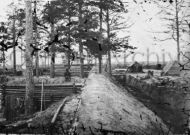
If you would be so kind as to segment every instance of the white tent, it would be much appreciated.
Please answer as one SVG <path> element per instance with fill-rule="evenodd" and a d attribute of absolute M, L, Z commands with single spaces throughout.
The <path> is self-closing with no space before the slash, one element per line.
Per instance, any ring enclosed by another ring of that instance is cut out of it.
<path fill-rule="evenodd" d="M 174 61 L 167 63 L 165 67 L 163 69 L 163 75 L 164 75 L 179 76 L 181 71 L 181 68 L 177 61 Z"/>

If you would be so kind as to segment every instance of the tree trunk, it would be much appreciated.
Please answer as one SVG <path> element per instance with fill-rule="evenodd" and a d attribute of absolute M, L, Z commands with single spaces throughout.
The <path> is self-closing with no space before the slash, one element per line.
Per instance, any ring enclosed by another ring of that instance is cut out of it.
<path fill-rule="evenodd" d="M 126 67 L 127 66 L 126 61 L 126 48 L 124 48 L 124 67 Z"/>
<path fill-rule="evenodd" d="M 16 48 L 15 44 L 16 36 L 15 21 L 16 19 L 14 15 L 13 22 L 13 30 L 12 28 L 13 36 L 13 46 L 14 44 L 13 51 L 13 71 L 15 75 L 16 73 Z"/>
<path fill-rule="evenodd" d="M 68 39 L 68 46 L 71 47 L 71 34 L 70 30 L 71 28 L 69 24 L 68 30 L 69 28 Z M 70 58 L 71 52 L 69 51 L 67 52 L 68 60 L 68 68 L 69 70 L 71 65 L 70 64 Z M 71 22 L 70 10 L 70 6 L 69 9 L 69 15 L 68 20 L 70 24 Z"/>
<path fill-rule="evenodd" d="M 5 74 L 5 52 L 3 48 L 3 55 L 2 53 L 3 57 L 3 74 Z"/>
<path fill-rule="evenodd" d="M 37 50 L 35 56 L 36 57 L 35 62 L 36 73 L 36 77 L 39 77 L 39 58 Z M 35 21 L 34 25 L 36 26 L 34 26 L 35 30 L 35 38 L 34 36 L 35 41 L 33 42 L 35 42 L 35 46 L 38 47 L 37 40 L 38 35 L 37 32 L 37 27 L 36 23 L 37 17 L 35 12 L 35 18 L 34 16 Z M 37 3 L 35 0 L 34 5 L 34 9 L 36 10 Z"/>
<path fill-rule="evenodd" d="M 177 0 L 175 0 L 175 5 L 176 3 L 175 7 L 176 5 L 175 9 L 176 7 L 176 27 L 177 41 L 177 60 L 180 64 L 180 49 L 179 36 L 179 24 L 178 11 L 178 4 Z"/>
<path fill-rule="evenodd" d="M 99 73 L 102 73 L 102 58 L 101 54 L 98 56 L 98 60 L 99 64 L 98 62 L 99 66 Z"/>
<path fill-rule="evenodd" d="M 33 112 L 33 106 L 34 108 L 33 101 L 34 86 L 33 73 L 33 63 L 31 53 L 31 49 L 30 45 L 33 41 L 33 28 L 32 11 L 32 0 L 25 0 L 26 12 L 26 31 L 25 36 L 26 46 L 25 57 L 26 69 L 25 73 L 26 81 L 26 87 L 25 104 L 25 113 L 26 115 L 34 113 Z"/>
<path fill-rule="evenodd" d="M 52 44 L 50 49 L 51 59 L 50 73 L 50 77 L 53 78 L 55 77 L 55 46 L 56 45 Z M 51 24 L 51 40 L 53 40 L 54 36 L 54 24 Z"/>
<path fill-rule="evenodd" d="M 102 44 L 102 20 L 103 22 L 102 15 L 102 7 L 101 6 L 102 0 L 100 0 L 100 8 L 99 6 L 100 10 L 99 16 L 100 20 L 100 34 L 99 41 L 100 39 L 100 44 Z M 98 55 L 100 56 L 98 56 L 99 62 L 99 73 L 102 73 L 102 54 L 100 50 Z"/>
<path fill-rule="evenodd" d="M 127 67 L 127 58 L 129 54 L 127 55 L 126 56 L 127 48 L 124 48 L 124 67 Z M 129 45 L 128 38 L 127 40 L 127 45 Z"/>
<path fill-rule="evenodd" d="M 82 79 L 84 76 L 84 69 L 83 66 L 84 68 L 83 64 L 84 66 L 83 55 L 83 46 L 80 40 L 79 45 L 80 59 L 80 75 Z"/>
<path fill-rule="evenodd" d="M 68 50 L 67 55 L 68 60 L 67 58 L 68 62 L 67 60 L 68 66 L 67 68 L 70 70 L 71 65 L 70 60 L 70 52 Z M 68 45 L 69 46 L 70 46 L 69 42 Z"/>
<path fill-rule="evenodd" d="M 83 45 L 81 40 L 79 37 L 79 46 L 80 60 L 80 75 L 82 79 L 84 76 L 84 71 L 83 67 L 84 63 L 83 58 Z M 82 2 L 80 1 L 78 2 L 79 6 L 79 26 L 81 26 L 82 22 Z"/>
<path fill-rule="evenodd" d="M 36 77 L 39 77 L 39 56 L 38 56 L 38 52 L 37 51 L 35 55 L 36 55 L 36 59 L 35 59 L 35 67 L 36 67 Z M 36 43 L 36 46 L 38 46 L 37 43 Z M 35 41 L 36 42 L 36 41 Z"/>
<path fill-rule="evenodd" d="M 111 64 L 111 54 L 110 50 L 111 52 L 110 47 L 110 30 L 109 17 L 109 9 L 107 9 L 107 13 L 106 17 L 107 23 L 107 33 L 108 47 L 108 54 L 107 52 L 108 56 L 108 72 L 111 76 L 112 73 Z"/>

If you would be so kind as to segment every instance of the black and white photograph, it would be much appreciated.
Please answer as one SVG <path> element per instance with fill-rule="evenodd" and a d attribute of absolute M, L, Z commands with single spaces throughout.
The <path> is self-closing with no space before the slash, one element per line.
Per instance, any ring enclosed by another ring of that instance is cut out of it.
<path fill-rule="evenodd" d="M 0 0 L 0 135 L 190 135 L 190 0 Z"/>

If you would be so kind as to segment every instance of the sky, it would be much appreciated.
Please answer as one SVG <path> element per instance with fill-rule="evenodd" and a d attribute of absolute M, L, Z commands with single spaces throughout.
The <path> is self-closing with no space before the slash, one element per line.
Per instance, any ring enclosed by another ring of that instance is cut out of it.
<path fill-rule="evenodd" d="M 136 46 L 138 48 L 135 50 L 135 54 L 131 55 L 126 59 L 129 61 L 133 61 L 137 60 L 138 61 L 148 61 L 146 60 L 152 61 L 157 61 L 162 64 L 164 57 L 166 62 L 167 61 L 168 61 L 176 59 L 176 51 L 177 53 L 176 47 L 176 43 L 172 40 L 164 42 L 158 43 L 154 41 L 153 37 L 158 35 L 155 34 L 150 31 L 160 31 L 162 26 L 161 19 L 160 21 L 160 16 L 156 14 L 160 11 L 159 10 L 154 4 L 144 4 L 143 7 L 135 5 L 134 4 L 135 11 L 131 15 L 135 21 L 135 23 L 130 30 L 130 42 L 129 40 L 130 45 Z M 123 35 L 123 33 L 120 34 Z M 149 55 L 150 57 L 147 56 Z"/>
<path fill-rule="evenodd" d="M 0 20 L 4 20 L 4 19 L 6 15 L 6 11 L 8 3 L 9 3 L 13 0 L 0 0 Z"/>
<path fill-rule="evenodd" d="M 127 17 L 130 16 L 135 23 L 134 24 L 130 29 L 129 33 L 127 32 L 120 32 L 119 35 L 120 37 L 128 35 L 130 35 L 129 44 L 137 47 L 134 54 L 130 55 L 127 57 L 127 61 L 147 61 L 148 58 L 150 62 L 151 61 L 157 61 L 159 58 L 159 63 L 163 63 L 163 59 L 164 57 L 166 61 L 168 61 L 176 59 L 176 52 L 177 52 L 176 48 L 176 44 L 177 43 L 172 40 L 171 40 L 164 42 L 156 43 L 153 39 L 153 37 L 157 35 L 156 34 L 149 31 L 163 30 L 162 29 L 162 24 L 159 15 L 157 15 L 158 9 L 155 5 L 151 4 L 144 4 L 143 7 L 139 6 L 140 5 L 135 5 L 133 1 L 130 2 L 133 3 L 130 7 L 129 14 L 126 15 L 126 23 L 127 21 Z M 6 16 L 7 5 L 14 0 L 0 0 L 0 20 L 4 20 Z M 116 61 L 123 62 L 123 57 L 122 54 L 119 58 L 119 55 L 116 60 Z M 126 55 L 131 54 L 128 51 Z M 113 62 L 114 60 L 116 58 L 113 58 Z M 125 0 L 123 1 L 127 1 L 129 0 Z M 148 55 L 150 55 L 149 59 Z"/>

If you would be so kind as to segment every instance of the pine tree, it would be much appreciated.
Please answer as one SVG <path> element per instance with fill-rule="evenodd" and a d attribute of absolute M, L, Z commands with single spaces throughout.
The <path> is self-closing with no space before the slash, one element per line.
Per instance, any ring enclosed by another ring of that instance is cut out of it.
<path fill-rule="evenodd" d="M 35 35 L 34 38 L 35 46 L 38 47 L 38 41 L 37 43 L 38 34 L 37 23 L 36 25 L 37 17 L 37 1 L 35 0 L 34 3 L 34 31 Z M 39 76 L 39 56 L 38 52 L 36 52 L 35 57 L 36 58 L 35 61 L 36 75 L 38 78 Z"/>
<path fill-rule="evenodd" d="M 72 52 L 72 48 L 71 50 L 73 43 L 74 45 L 74 41 L 73 34 L 75 30 L 76 32 L 76 27 L 72 26 L 76 24 L 76 21 L 73 20 L 74 17 L 77 17 L 77 9 L 78 11 L 76 4 L 76 2 L 72 0 L 64 0 L 66 1 L 59 0 L 60 4 L 60 10 L 59 14 L 60 12 L 62 16 L 62 19 L 60 20 L 64 21 L 63 23 L 59 24 L 58 28 L 60 31 L 60 36 L 63 43 L 67 43 L 66 44 L 70 50 L 68 50 L 61 45 L 58 47 L 62 48 L 65 53 L 66 53 L 67 57 L 68 69 L 70 69 L 71 64 Z"/>
<path fill-rule="evenodd" d="M 55 24 L 62 18 L 58 5 L 60 4 L 59 1 L 49 1 L 51 2 L 47 1 L 49 2 L 44 6 L 45 8 L 43 12 L 43 14 L 42 21 L 43 19 L 45 23 L 46 21 L 50 26 L 51 30 L 50 35 L 50 42 L 54 40 L 56 34 L 59 34 L 57 33 L 56 32 Z M 55 54 L 56 48 L 55 43 L 52 43 L 49 48 L 50 48 L 51 61 L 50 72 L 50 77 L 53 78 L 54 78 L 55 74 Z"/>
<path fill-rule="evenodd" d="M 108 72 L 111 76 L 112 69 L 111 68 L 111 51 L 110 47 L 111 49 L 110 44 L 111 33 L 110 26 L 111 28 L 110 19 L 110 11 L 117 13 L 124 13 L 125 11 L 123 3 L 121 1 L 117 1 L 117 3 L 111 3 L 111 1 L 109 5 L 107 5 L 106 12 L 106 16 L 107 32 L 107 37 L 108 51 L 107 56 L 108 54 Z M 118 4 L 119 2 L 119 6 Z"/>
<path fill-rule="evenodd" d="M 83 45 L 80 37 L 79 40 L 79 47 L 80 61 L 80 75 L 82 79 L 84 76 L 84 71 L 83 67 L 84 63 L 83 58 Z M 78 0 L 78 10 L 79 14 L 78 18 L 79 22 L 79 26 L 83 25 L 82 24 L 82 9 L 84 2 L 83 4 L 83 0 Z M 79 29 L 80 31 L 80 28 Z"/>

